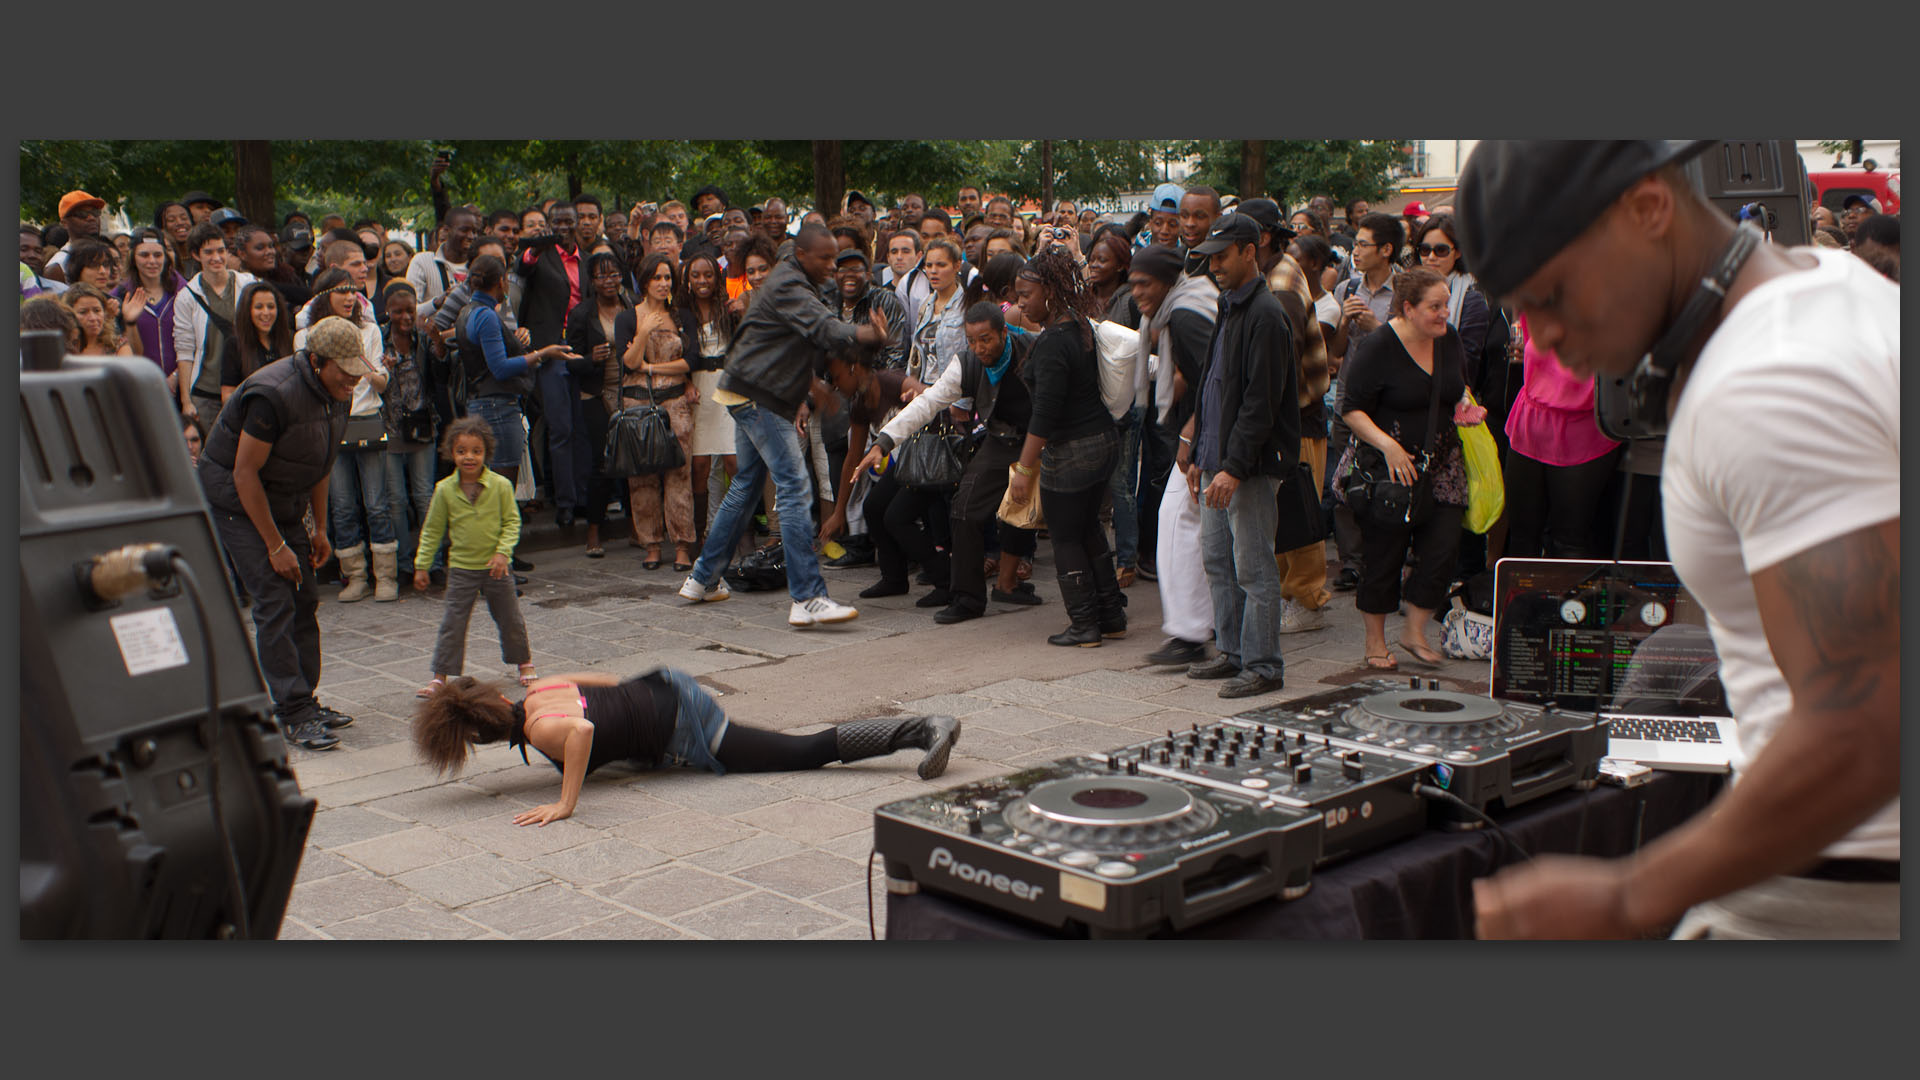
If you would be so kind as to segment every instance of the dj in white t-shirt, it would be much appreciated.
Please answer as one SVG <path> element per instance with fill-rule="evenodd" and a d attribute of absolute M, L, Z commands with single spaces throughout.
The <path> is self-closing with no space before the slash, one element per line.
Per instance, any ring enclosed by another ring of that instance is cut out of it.
<path fill-rule="evenodd" d="M 1695 188 L 1682 163 L 1713 142 L 1539 140 L 1479 143 L 1464 169 L 1455 203 L 1462 245 L 1483 287 L 1521 310 L 1535 339 L 1575 372 L 1627 377 L 1651 350 L 1673 365 L 1671 388 L 1653 387 L 1642 422 L 1656 422 L 1663 397 L 1668 431 L 1662 472 L 1666 539 L 1680 577 L 1706 609 L 1737 731 L 1733 781 L 1708 808 L 1625 859 L 1543 859 L 1474 883 L 1477 930 L 1482 937 L 1627 937 L 1673 928 L 1676 937 L 1898 938 L 1899 934 L 1899 337 L 1897 288 L 1851 254 L 1757 243 L 1745 256 L 1733 221 Z M 1689 329 L 1678 328 L 1697 300 L 1703 317 Z"/>

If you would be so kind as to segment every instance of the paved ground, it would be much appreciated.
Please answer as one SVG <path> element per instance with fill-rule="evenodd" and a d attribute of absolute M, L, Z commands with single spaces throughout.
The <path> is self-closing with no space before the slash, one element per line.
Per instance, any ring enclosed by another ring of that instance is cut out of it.
<path fill-rule="evenodd" d="M 586 560 L 578 537 L 563 538 L 549 520 L 521 552 L 537 564 L 521 601 L 542 673 L 595 669 L 630 675 L 658 663 L 685 669 L 718 693 L 730 716 L 758 726 L 811 731 L 826 723 L 898 713 L 941 712 L 965 718 L 949 772 L 933 785 L 916 780 L 917 751 L 812 772 L 742 775 L 604 769 L 588 779 L 574 817 L 542 827 L 516 827 L 514 813 L 558 797 L 558 775 L 544 763 L 530 768 L 504 746 L 484 747 L 463 775 L 443 780 L 413 758 L 406 719 L 424 682 L 441 607 L 438 594 L 403 593 L 398 603 L 333 604 L 331 586 L 319 613 L 326 656 L 320 699 L 357 717 L 337 751 L 292 753 L 302 787 L 321 803 L 281 934 L 285 938 L 867 938 L 869 897 L 883 929 L 885 897 L 877 859 L 869 866 L 872 809 L 891 801 L 1079 752 L 1102 750 L 1156 732 L 1362 679 L 1362 630 L 1350 593 L 1336 595 L 1326 629 L 1285 638 L 1286 689 L 1268 697 L 1228 701 L 1176 669 L 1150 667 L 1143 658 L 1161 642 L 1157 588 L 1144 580 L 1129 590 L 1131 635 L 1090 650 L 1050 647 L 1043 638 L 1065 625 L 1045 542 L 1034 580 L 1047 604 L 1029 609 L 994 605 L 991 617 L 951 627 L 936 626 L 910 596 L 859 602 L 861 618 L 840 628 L 789 629 L 786 593 L 737 593 L 725 603 L 691 606 L 674 595 L 682 575 L 641 569 L 640 552 L 615 537 L 604 560 Z M 472 623 L 467 672 L 496 678 L 509 675 L 482 604 Z M 1434 674 L 1457 688 L 1485 689 L 1485 663 L 1451 662 Z M 833 596 L 848 602 L 878 575 L 871 568 L 827 573 Z"/>

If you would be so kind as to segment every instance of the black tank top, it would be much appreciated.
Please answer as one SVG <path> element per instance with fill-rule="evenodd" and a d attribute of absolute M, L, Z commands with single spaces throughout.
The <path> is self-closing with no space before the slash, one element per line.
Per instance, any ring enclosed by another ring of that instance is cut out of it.
<path fill-rule="evenodd" d="M 584 713 L 595 729 L 587 769 L 588 773 L 610 762 L 627 762 L 642 767 L 658 767 L 671 738 L 677 718 L 677 702 L 673 691 L 661 675 L 636 676 L 615 687 L 580 686 L 579 690 L 586 703 Z M 525 729 L 526 719 L 523 702 L 514 704 L 509 744 L 519 749 L 527 762 Z M 557 770 L 563 770 L 563 763 L 542 752 Z"/>

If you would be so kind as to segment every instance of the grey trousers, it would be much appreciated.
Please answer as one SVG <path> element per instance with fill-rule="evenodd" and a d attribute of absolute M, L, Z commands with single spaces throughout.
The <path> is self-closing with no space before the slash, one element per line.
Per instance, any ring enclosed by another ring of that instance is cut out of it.
<path fill-rule="evenodd" d="M 1898 883 L 1851 883 L 1782 876 L 1775 877 L 1690 909 L 1671 937 L 1678 939 L 1803 939 L 1854 940 L 1899 938 L 1900 895 Z"/>
<path fill-rule="evenodd" d="M 483 596 L 498 630 L 503 662 L 514 665 L 530 662 L 531 656 L 527 630 L 518 606 L 512 574 L 496 579 L 486 570 L 466 570 L 449 567 L 443 619 L 439 629 L 432 660 L 432 673 L 436 676 L 462 675 L 469 620 L 477 596 Z"/>

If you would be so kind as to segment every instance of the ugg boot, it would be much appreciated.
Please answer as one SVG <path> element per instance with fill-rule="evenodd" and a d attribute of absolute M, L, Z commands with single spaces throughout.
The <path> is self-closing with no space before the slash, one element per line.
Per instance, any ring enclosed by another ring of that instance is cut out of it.
<path fill-rule="evenodd" d="M 392 602 L 400 599 L 397 577 L 398 541 L 370 544 L 372 571 L 376 602 Z"/>
<path fill-rule="evenodd" d="M 338 549 L 337 553 L 341 575 L 346 582 L 346 586 L 337 597 L 340 603 L 349 603 L 365 599 L 372 593 L 368 580 L 368 560 L 367 549 L 363 544 L 350 549 Z"/>
<path fill-rule="evenodd" d="M 1096 561 L 1092 574 L 1098 626 L 1103 638 L 1116 639 L 1125 637 L 1128 625 L 1125 609 L 1126 597 L 1117 582 L 1114 555 L 1110 552 Z"/>
<path fill-rule="evenodd" d="M 1047 639 L 1049 644 L 1061 646 L 1097 647 L 1103 642 L 1098 618 L 1097 597 L 1086 571 L 1059 572 L 1057 577 L 1071 623 L 1068 629 Z"/>
<path fill-rule="evenodd" d="M 839 760 L 847 762 L 888 754 L 907 748 L 918 748 L 927 751 L 916 771 L 922 780 L 931 780 L 944 772 L 961 727 L 959 719 L 943 716 L 914 716 L 873 719 L 842 724 L 834 728 Z"/>

